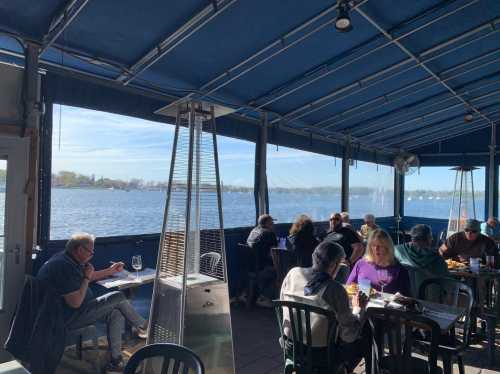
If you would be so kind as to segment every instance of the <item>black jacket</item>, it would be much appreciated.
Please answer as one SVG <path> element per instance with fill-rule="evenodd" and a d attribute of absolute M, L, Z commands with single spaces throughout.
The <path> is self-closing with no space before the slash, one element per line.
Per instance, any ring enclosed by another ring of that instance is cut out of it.
<path fill-rule="evenodd" d="M 266 267 L 273 266 L 271 255 L 271 248 L 277 246 L 277 240 L 276 236 L 274 232 L 266 228 L 260 226 L 256 226 L 250 233 L 247 239 L 247 245 L 252 248 L 256 257 L 257 263 L 257 270 L 261 270 Z"/>
<path fill-rule="evenodd" d="M 5 349 L 11 353 L 16 359 L 29 363 L 29 369 L 32 374 L 50 374 L 54 373 L 64 351 L 66 334 L 63 313 L 62 299 L 46 282 L 27 275 L 20 300 L 17 306 L 9 335 L 5 344 Z"/>
<path fill-rule="evenodd" d="M 297 259 L 297 266 L 302 267 L 312 267 L 312 254 L 319 242 L 314 235 L 307 234 L 300 232 L 296 234 L 288 236 L 287 241 L 287 249 L 294 251 Z"/>

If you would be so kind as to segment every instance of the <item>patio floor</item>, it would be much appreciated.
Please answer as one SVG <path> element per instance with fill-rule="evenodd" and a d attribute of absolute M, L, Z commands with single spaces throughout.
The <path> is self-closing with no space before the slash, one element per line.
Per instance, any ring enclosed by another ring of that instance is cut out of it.
<path fill-rule="evenodd" d="M 275 374 L 282 373 L 283 363 L 281 348 L 278 343 L 278 330 L 273 310 L 257 308 L 232 307 L 232 320 L 234 344 L 236 374 Z M 76 359 L 74 347 L 68 348 L 56 374 L 77 374 L 97 373 L 104 365 L 106 361 L 106 340 L 101 338 L 98 350 L 86 350 L 82 362 Z M 500 373 L 500 348 L 497 353 L 497 366 L 493 368 L 486 368 L 487 357 L 483 343 L 472 346 L 464 359 L 467 374 L 477 374 Z M 136 341 L 129 341 L 124 350 L 126 354 L 131 354 L 143 344 Z M 355 371 L 360 374 L 364 372 L 364 368 L 362 363 Z M 453 373 L 458 373 L 458 369 L 455 365 Z M 500 338 L 500 330 L 496 333 Z M 497 338 L 497 347 L 500 343 Z"/>

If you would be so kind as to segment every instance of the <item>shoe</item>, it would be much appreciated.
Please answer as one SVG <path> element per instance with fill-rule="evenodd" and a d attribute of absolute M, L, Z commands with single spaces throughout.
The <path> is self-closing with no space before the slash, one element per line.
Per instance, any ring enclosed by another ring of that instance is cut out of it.
<path fill-rule="evenodd" d="M 147 339 L 148 335 L 148 329 L 141 328 L 137 328 L 136 331 L 136 335 L 141 339 Z"/>
<path fill-rule="evenodd" d="M 111 358 L 109 362 L 106 366 L 105 369 L 105 374 L 123 373 L 124 369 L 124 362 L 121 356 L 117 358 Z"/>
<path fill-rule="evenodd" d="M 234 304 L 240 303 L 239 302 L 239 298 L 237 297 L 231 297 L 229 301 L 231 305 Z"/>
<path fill-rule="evenodd" d="M 273 304 L 271 300 L 263 296 L 259 296 L 257 300 L 256 301 L 256 305 L 260 307 L 267 308 L 272 308 L 273 306 Z"/>
<path fill-rule="evenodd" d="M 241 294 L 238 298 L 238 301 L 244 304 L 247 304 L 248 300 L 248 298 L 246 294 L 245 293 Z"/>

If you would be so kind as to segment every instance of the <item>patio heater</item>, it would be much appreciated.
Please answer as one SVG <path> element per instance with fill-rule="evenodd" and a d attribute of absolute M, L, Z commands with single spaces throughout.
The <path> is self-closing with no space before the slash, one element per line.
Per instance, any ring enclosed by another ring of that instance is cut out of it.
<path fill-rule="evenodd" d="M 478 168 L 472 167 L 460 166 L 450 169 L 456 171 L 453 195 L 450 211 L 447 232 L 447 237 L 462 230 L 467 219 L 476 218 L 475 200 L 475 196 L 473 176 L 473 171 Z"/>
<path fill-rule="evenodd" d="M 231 109 L 199 101 L 185 101 L 174 103 L 155 112 L 176 118 L 176 122 L 163 226 L 157 261 L 157 268 L 150 315 L 148 344 L 163 342 L 180 344 L 189 348 L 198 354 L 204 363 L 207 373 L 234 374 L 234 363 L 223 227 L 215 118 L 230 113 Z M 147 373 L 163 373 L 162 364 L 153 360 L 146 368 Z"/>

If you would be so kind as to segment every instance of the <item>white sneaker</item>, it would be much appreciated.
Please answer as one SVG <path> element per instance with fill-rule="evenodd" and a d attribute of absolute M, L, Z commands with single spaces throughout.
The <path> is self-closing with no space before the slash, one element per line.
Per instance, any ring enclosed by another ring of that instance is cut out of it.
<path fill-rule="evenodd" d="M 256 301 L 256 305 L 260 307 L 267 308 L 272 308 L 273 306 L 273 304 L 271 300 L 263 296 L 259 296 L 257 300 Z"/>

